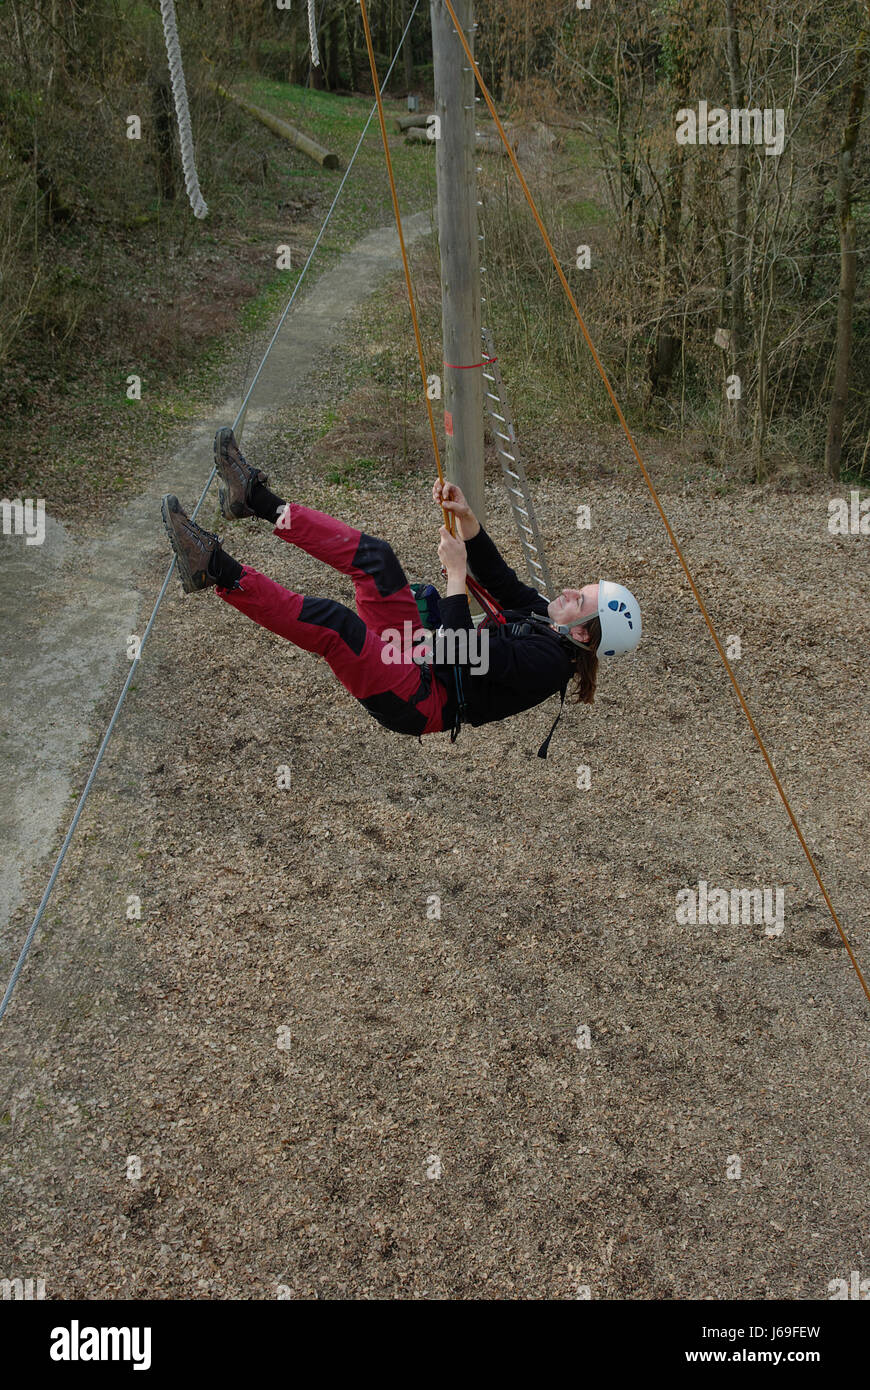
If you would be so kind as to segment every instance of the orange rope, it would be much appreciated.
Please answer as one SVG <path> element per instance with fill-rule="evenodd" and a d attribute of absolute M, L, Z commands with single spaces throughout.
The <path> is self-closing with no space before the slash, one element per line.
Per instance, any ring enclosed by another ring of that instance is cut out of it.
<path fill-rule="evenodd" d="M 433 413 L 428 391 L 427 374 L 413 288 L 405 244 L 391 157 L 387 137 L 382 99 L 365 0 L 359 0 L 363 22 L 374 90 L 376 98 L 383 145 L 406 282 L 409 303 L 416 341 L 423 388 L 439 481 L 444 484 L 444 478 Z M 455 534 L 455 518 L 442 506 L 444 522 L 451 534 Z"/>
<path fill-rule="evenodd" d="M 692 591 L 784 806 L 865 994 L 870 1001 L 870 989 L 861 970 L 776 771 L 761 734 L 758 729 L 658 495 L 594 345 L 528 186 L 450 0 L 444 0 L 479 87 L 497 127 L 548 251 L 617 415 Z"/>

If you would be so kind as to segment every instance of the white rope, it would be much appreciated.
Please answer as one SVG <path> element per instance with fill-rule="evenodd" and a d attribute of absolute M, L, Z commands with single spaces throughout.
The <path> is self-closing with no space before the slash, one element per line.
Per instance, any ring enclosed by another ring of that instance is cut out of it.
<path fill-rule="evenodd" d="M 317 26 L 315 12 L 315 0 L 308 0 L 308 10 L 309 32 L 312 66 L 316 67 L 320 65 L 320 60 L 317 39 Z"/>
<path fill-rule="evenodd" d="M 172 88 L 175 105 L 185 185 L 190 204 L 195 216 L 202 219 L 208 215 L 208 209 L 200 190 L 196 169 L 191 123 L 174 4 L 174 0 L 160 0 L 160 5 Z"/>

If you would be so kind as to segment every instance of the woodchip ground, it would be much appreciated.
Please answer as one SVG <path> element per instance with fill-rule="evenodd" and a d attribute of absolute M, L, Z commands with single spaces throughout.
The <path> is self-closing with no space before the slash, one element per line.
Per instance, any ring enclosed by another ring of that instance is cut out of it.
<path fill-rule="evenodd" d="M 214 596 L 170 592 L 4 1028 L 2 1275 L 45 1277 L 48 1298 L 425 1298 L 826 1298 L 828 1282 L 868 1268 L 868 1007 L 644 488 L 606 482 L 536 484 L 536 505 L 562 582 L 610 573 L 634 589 L 644 606 L 645 639 L 636 656 L 603 668 L 595 707 L 566 712 L 545 762 L 535 756 L 557 702 L 500 725 L 417 741 L 387 734 L 336 685 L 326 665 L 254 626 Z M 865 971 L 870 957 L 866 893 L 868 541 L 828 535 L 826 487 L 794 494 L 663 495 L 721 633 L 742 637 L 738 674 Z M 391 539 L 411 578 L 436 578 L 436 522 L 427 479 L 349 491 L 299 452 L 287 414 L 259 434 L 255 458 L 280 490 Z M 785 932 L 773 938 L 759 925 L 679 926 L 675 895 L 696 883 L 785 889 Z M 350 586 L 255 523 L 222 527 L 228 549 L 292 587 L 346 598 Z M 490 489 L 490 529 L 514 563 L 517 552 L 502 494 Z M 157 517 L 148 585 L 155 593 L 166 566 Z M 592 531 L 574 525 L 579 501 L 592 504 Z M 44 864 L 32 874 L 33 903 L 46 881 Z M 25 933 L 31 907 L 14 919 L 16 941 Z M 141 919 L 126 917 L 131 894 L 141 899 Z M 591 789 L 577 788 L 579 766 L 590 767 Z"/>

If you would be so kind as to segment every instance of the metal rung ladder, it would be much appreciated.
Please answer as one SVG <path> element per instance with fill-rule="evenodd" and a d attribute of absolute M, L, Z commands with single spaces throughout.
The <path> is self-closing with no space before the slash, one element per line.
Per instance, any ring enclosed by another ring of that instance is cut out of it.
<path fill-rule="evenodd" d="M 484 403 L 490 422 L 513 514 L 531 582 L 543 597 L 549 599 L 552 592 L 552 583 L 535 515 L 529 487 L 520 455 L 518 443 L 490 330 L 483 325 L 481 330 L 484 349 Z"/>

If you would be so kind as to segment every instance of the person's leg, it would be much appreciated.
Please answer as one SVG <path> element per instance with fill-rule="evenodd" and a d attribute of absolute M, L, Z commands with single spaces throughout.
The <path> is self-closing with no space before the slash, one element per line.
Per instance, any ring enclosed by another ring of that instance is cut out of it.
<path fill-rule="evenodd" d="M 410 661 L 386 662 L 386 648 L 380 634 L 367 626 L 360 616 L 338 602 L 292 592 L 246 564 L 236 587 L 216 587 L 217 596 L 255 622 L 300 647 L 324 657 L 339 681 L 381 722 L 395 731 L 422 735 L 443 730 L 442 714 L 447 698 L 446 690 L 431 674 Z"/>
<path fill-rule="evenodd" d="M 250 566 L 243 565 L 237 587 L 218 586 L 215 590 L 221 599 L 262 626 L 302 648 L 324 657 L 339 680 L 359 700 L 389 689 L 405 700 L 414 694 L 419 683 L 419 668 L 398 663 L 388 664 L 382 658 L 384 645 L 379 634 L 368 628 L 358 614 L 334 600 L 305 595 L 288 589 Z"/>
<path fill-rule="evenodd" d="M 289 503 L 284 506 L 274 527 L 274 534 L 288 541 L 353 580 L 357 611 L 368 627 L 381 634 L 387 629 L 397 629 L 402 634 L 405 623 L 410 623 L 412 632 L 421 629 L 419 612 L 402 567 L 388 542 L 367 534 L 327 514 L 297 503 Z"/>
<path fill-rule="evenodd" d="M 272 523 L 276 534 L 353 579 L 355 590 L 357 611 L 367 626 L 380 633 L 391 627 L 404 633 L 404 624 L 411 623 L 411 631 L 419 628 L 419 613 L 402 568 L 388 543 L 366 534 L 326 514 L 295 503 L 290 504 L 269 489 L 267 474 L 247 463 L 230 427 L 219 429 L 215 439 L 215 463 L 222 480 L 220 495 L 221 510 L 228 519 L 257 516 Z"/>
<path fill-rule="evenodd" d="M 242 565 L 224 551 L 217 536 L 204 530 L 187 516 L 176 496 L 167 494 L 162 501 L 163 522 L 175 554 L 182 585 L 188 593 L 214 586 L 220 598 L 274 633 L 324 657 L 339 680 L 381 722 L 398 732 L 420 734 L 442 730 L 441 714 L 447 696 L 443 686 L 413 662 L 388 660 L 389 646 L 351 610 L 330 600 L 309 597 L 289 590 L 250 567 Z"/>
<path fill-rule="evenodd" d="M 325 657 L 339 679 L 355 697 L 364 698 L 390 687 L 403 697 L 413 692 L 413 673 L 398 665 L 391 667 L 382 660 L 384 645 L 379 635 L 367 629 L 361 618 L 340 604 L 328 600 L 312 598 L 291 591 L 250 567 L 243 566 L 224 550 L 218 536 L 205 530 L 188 517 L 176 496 L 168 493 L 162 500 L 163 521 L 175 555 L 183 588 L 190 593 L 214 586 L 219 597 L 266 628 L 305 649 Z"/>
<path fill-rule="evenodd" d="M 362 651 L 365 686 L 369 681 L 375 654 L 390 674 L 389 685 L 370 695 L 359 695 L 341 646 L 332 655 L 345 674 L 333 666 L 342 681 L 380 721 L 403 732 L 426 733 L 442 730 L 446 690 L 431 672 L 412 662 L 406 635 L 421 628 L 417 605 L 390 545 L 312 509 L 290 504 L 268 488 L 268 476 L 247 463 L 230 428 L 219 429 L 215 441 L 215 463 L 223 484 L 220 493 L 221 512 L 229 519 L 255 515 L 270 522 L 277 534 L 354 579 L 359 617 L 368 633 L 383 637 L 388 627 L 398 630 L 403 664 L 384 660 L 395 653 L 384 642 L 379 651 L 370 642 Z M 302 600 L 309 608 L 287 609 L 287 599 L 300 598 L 276 585 L 265 595 L 259 592 L 253 604 L 238 596 L 250 592 L 250 581 L 237 584 L 238 575 L 231 569 L 231 583 L 222 586 L 235 592 L 235 598 L 221 595 L 257 621 L 304 646 L 305 618 L 312 617 L 316 628 L 321 617 L 334 620 L 353 646 L 353 615 L 342 605 L 330 605 L 326 600 Z M 263 575 L 258 579 L 272 586 Z"/>

